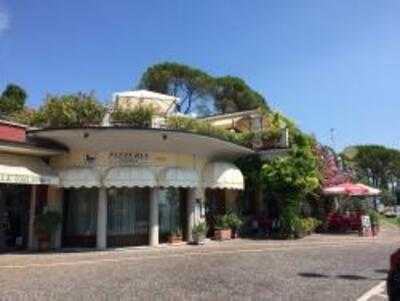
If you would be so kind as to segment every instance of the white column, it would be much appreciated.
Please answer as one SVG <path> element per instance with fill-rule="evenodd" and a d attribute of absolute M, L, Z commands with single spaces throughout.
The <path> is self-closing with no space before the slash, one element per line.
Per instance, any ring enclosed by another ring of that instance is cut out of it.
<path fill-rule="evenodd" d="M 195 214 L 196 194 L 196 189 L 191 188 L 188 192 L 187 199 L 187 241 L 189 242 L 193 241 L 193 237 L 192 232 L 194 225 L 196 224 L 195 219 Z"/>
<path fill-rule="evenodd" d="M 47 193 L 47 201 L 48 207 L 50 210 L 59 212 L 62 216 L 63 212 L 63 189 L 53 186 L 48 186 Z M 53 235 L 52 238 L 51 246 L 57 249 L 61 248 L 62 240 L 62 223 L 57 229 Z"/>
<path fill-rule="evenodd" d="M 149 245 L 152 246 L 158 246 L 159 244 L 159 188 L 152 188 L 151 191 L 150 199 L 149 226 Z"/>
<path fill-rule="evenodd" d="M 205 189 L 200 187 L 197 187 L 195 191 L 196 206 L 195 215 L 195 224 L 203 222 L 206 222 L 205 215 L 203 214 L 205 210 L 205 202 L 206 204 L 205 195 Z M 199 204 L 197 204 L 197 201 L 199 201 Z"/>
<path fill-rule="evenodd" d="M 37 187 L 36 185 L 32 185 L 31 187 L 30 200 L 29 220 L 29 224 L 28 243 L 28 249 L 30 250 L 34 250 L 35 246 L 34 240 L 35 236 L 34 226 L 35 222 L 36 208 L 36 203 Z"/>
<path fill-rule="evenodd" d="M 99 189 L 98 202 L 97 223 L 97 249 L 102 250 L 102 249 L 106 249 L 107 245 L 107 192 L 105 187 L 100 187 Z"/>

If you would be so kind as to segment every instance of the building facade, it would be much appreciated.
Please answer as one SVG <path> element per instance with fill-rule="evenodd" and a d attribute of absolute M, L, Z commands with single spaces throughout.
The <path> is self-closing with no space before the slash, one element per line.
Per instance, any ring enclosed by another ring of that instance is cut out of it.
<path fill-rule="evenodd" d="M 192 229 L 195 224 L 205 221 L 212 226 L 214 216 L 236 206 L 240 190 L 244 190 L 244 180 L 241 172 L 232 162 L 239 157 L 252 154 L 252 150 L 220 139 L 192 133 L 163 129 L 164 118 L 174 113 L 175 98 L 147 91 L 116 93 L 111 110 L 131 108 L 148 102 L 158 110 L 151 128 L 142 129 L 113 125 L 108 115 L 102 126 L 80 128 L 50 129 L 28 129 L 16 124 L 4 123 L 5 128 L 0 130 L 9 140 L 0 145 L 0 239 L 0 251 L 16 247 L 34 249 L 38 246 L 34 229 L 35 215 L 44 210 L 60 211 L 63 221 L 52 241 L 53 247 L 91 247 L 99 249 L 118 246 L 147 245 L 156 246 L 171 233 L 181 232 L 185 241 L 192 241 Z"/>

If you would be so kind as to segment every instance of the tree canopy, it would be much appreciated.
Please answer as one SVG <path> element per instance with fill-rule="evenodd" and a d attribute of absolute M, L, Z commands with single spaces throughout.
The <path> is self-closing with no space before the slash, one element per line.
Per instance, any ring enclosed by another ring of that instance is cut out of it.
<path fill-rule="evenodd" d="M 343 152 L 342 155 L 347 168 L 351 169 L 355 176 L 358 180 L 374 186 L 386 191 L 390 191 L 394 194 L 400 182 L 400 151 L 398 150 L 379 145 L 357 145 L 346 148 Z"/>
<path fill-rule="evenodd" d="M 140 80 L 139 88 L 147 89 L 153 91 L 179 97 L 181 101 L 177 106 L 178 112 L 187 113 L 197 110 L 198 111 L 211 110 L 222 113 L 254 109 L 260 107 L 267 109 L 269 108 L 263 96 L 253 90 L 241 78 L 229 76 L 221 77 L 214 77 L 202 70 L 181 64 L 167 62 L 154 65 L 150 67 L 145 71 Z"/>
<path fill-rule="evenodd" d="M 214 99 L 214 103 L 215 107 L 218 112 L 226 113 L 240 111 L 255 109 L 260 107 L 267 108 L 266 102 L 263 96 L 256 92 L 251 89 L 241 78 L 229 76 L 217 78 L 214 81 L 214 86 L 212 91 L 212 95 Z"/>
<path fill-rule="evenodd" d="M 187 113 L 191 112 L 196 103 L 197 100 L 208 97 L 212 83 L 212 78 L 206 73 L 198 69 L 190 67 L 186 65 L 175 63 L 168 63 L 157 64 L 148 68 L 140 80 L 139 87 L 153 91 L 179 97 L 181 101 L 177 105 L 178 112 Z"/>
<path fill-rule="evenodd" d="M 0 111 L 3 115 L 7 115 L 20 111 L 24 109 L 25 103 L 27 96 L 27 94 L 24 89 L 17 85 L 13 84 L 8 84 L 5 89 L 2 93 L 0 97 Z"/>

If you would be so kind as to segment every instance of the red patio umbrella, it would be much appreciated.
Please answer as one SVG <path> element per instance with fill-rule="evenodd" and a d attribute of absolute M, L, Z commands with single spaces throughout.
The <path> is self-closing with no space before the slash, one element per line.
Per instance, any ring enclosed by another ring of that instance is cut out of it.
<path fill-rule="evenodd" d="M 363 184 L 359 183 L 356 184 L 348 182 L 349 183 L 345 183 L 329 187 L 323 188 L 323 193 L 326 195 L 336 195 L 357 196 L 372 196 L 380 194 L 380 190 L 378 189 L 373 188 Z"/>

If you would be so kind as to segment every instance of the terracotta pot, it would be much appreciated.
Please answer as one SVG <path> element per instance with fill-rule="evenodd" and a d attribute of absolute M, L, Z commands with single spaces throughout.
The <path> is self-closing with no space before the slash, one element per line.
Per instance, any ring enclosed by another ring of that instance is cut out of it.
<path fill-rule="evenodd" d="M 239 231 L 235 230 L 232 230 L 231 233 L 231 237 L 232 239 L 236 239 L 239 238 Z"/>
<path fill-rule="evenodd" d="M 168 242 L 171 244 L 175 244 L 180 243 L 184 240 L 182 240 L 182 236 L 173 235 L 169 235 L 171 236 L 168 236 Z"/>
<path fill-rule="evenodd" d="M 51 250 L 50 249 L 50 235 L 46 233 L 41 233 L 39 234 L 38 235 L 38 247 L 39 251 L 43 252 Z"/>
<path fill-rule="evenodd" d="M 205 239 L 206 237 L 204 233 L 199 234 L 195 233 L 193 235 L 193 243 L 197 245 L 203 245 L 205 243 Z"/>
<path fill-rule="evenodd" d="M 38 248 L 40 252 L 46 252 L 50 250 L 50 241 L 43 240 L 39 240 L 38 243 Z"/>
<path fill-rule="evenodd" d="M 221 240 L 219 241 L 226 240 L 230 240 L 232 236 L 232 232 L 231 229 L 216 229 L 214 232 L 214 236 L 215 240 Z"/>

